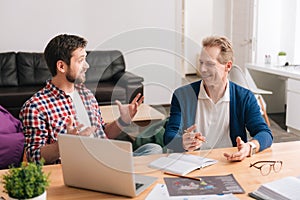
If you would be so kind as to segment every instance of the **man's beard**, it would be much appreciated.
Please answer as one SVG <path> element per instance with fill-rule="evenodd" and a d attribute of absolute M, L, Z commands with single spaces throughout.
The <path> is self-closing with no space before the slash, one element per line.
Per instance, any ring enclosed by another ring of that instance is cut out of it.
<path fill-rule="evenodd" d="M 69 73 L 66 74 L 66 79 L 71 83 L 79 83 L 77 84 L 82 83 L 86 82 L 85 81 L 85 78 L 81 77 L 77 77 L 77 78 L 73 76 Z"/>

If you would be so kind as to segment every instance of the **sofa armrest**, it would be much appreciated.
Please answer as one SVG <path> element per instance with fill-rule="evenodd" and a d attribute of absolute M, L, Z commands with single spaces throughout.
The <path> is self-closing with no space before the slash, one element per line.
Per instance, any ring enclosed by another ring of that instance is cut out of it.
<path fill-rule="evenodd" d="M 121 72 L 115 75 L 113 78 L 117 85 L 126 89 L 126 102 L 124 103 L 130 103 L 138 93 L 141 93 L 143 96 L 143 84 L 144 78 L 136 75 L 130 72 L 124 71 L 126 72 Z"/>
<path fill-rule="evenodd" d="M 130 72 L 126 71 L 124 72 L 120 72 L 113 76 L 114 81 L 118 82 L 118 85 L 123 86 L 125 86 L 129 84 L 139 84 L 143 82 L 144 80 L 144 78 L 136 75 Z"/>

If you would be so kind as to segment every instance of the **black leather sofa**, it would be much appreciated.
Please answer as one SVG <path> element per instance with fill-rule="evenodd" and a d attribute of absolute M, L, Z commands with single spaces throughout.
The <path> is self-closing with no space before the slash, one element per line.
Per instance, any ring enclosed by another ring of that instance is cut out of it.
<path fill-rule="evenodd" d="M 43 53 L 19 52 L 6 52 L 4 53 L 0 53 L 0 104 L 16 117 L 18 117 L 19 112 L 24 102 L 45 85 L 46 80 L 52 78 L 44 59 Z M 139 92 L 143 94 L 143 78 L 127 71 L 126 68 L 124 57 L 120 51 L 88 51 L 87 60 L 90 67 L 86 74 L 86 86 L 94 93 L 99 105 L 107 105 L 114 104 L 114 101 L 118 99 L 123 103 L 129 103 L 134 97 Z"/>

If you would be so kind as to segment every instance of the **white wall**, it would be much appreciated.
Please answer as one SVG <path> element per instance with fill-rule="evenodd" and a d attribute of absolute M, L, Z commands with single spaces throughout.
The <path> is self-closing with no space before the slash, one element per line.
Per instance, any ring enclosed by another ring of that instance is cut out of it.
<path fill-rule="evenodd" d="M 89 40 L 87 50 L 99 49 L 97 50 L 114 49 L 118 49 L 124 52 L 128 70 L 138 74 L 145 78 L 145 102 L 154 104 L 163 103 L 170 103 L 171 94 L 175 88 L 179 86 L 180 82 L 180 68 L 176 53 L 179 52 L 176 32 L 179 27 L 177 17 L 178 13 L 177 6 L 182 1 L 166 0 L 129 0 L 53 0 L 49 1 L 31 0 L 0 0 L 0 24 L 1 28 L 0 37 L 0 52 L 13 51 L 31 51 L 42 52 L 45 46 L 51 38 L 60 33 L 69 33 L 81 35 Z M 147 50 L 149 48 L 153 50 Z"/>
<path fill-rule="evenodd" d="M 257 39 L 256 63 L 264 63 L 265 55 L 271 55 L 272 65 L 276 66 L 278 63 L 277 56 L 279 51 L 285 51 L 287 54 L 287 61 L 290 63 L 297 63 L 296 59 L 299 57 L 296 50 L 297 46 L 300 46 L 299 41 L 299 34 L 296 29 L 297 9 L 298 0 L 267 0 L 261 1 L 257 0 L 258 8 Z M 285 111 L 286 97 L 286 91 L 285 80 L 274 75 L 270 75 L 265 73 L 253 72 L 252 74 L 258 86 L 268 90 L 273 91 L 273 95 L 263 95 L 268 105 L 267 110 L 268 113 L 280 113 Z"/>
<path fill-rule="evenodd" d="M 196 73 L 197 61 L 198 61 L 197 57 L 201 49 L 202 39 L 205 37 L 212 35 L 224 35 L 230 38 L 230 29 L 231 31 L 230 22 L 230 15 L 227 14 L 230 12 L 230 1 L 226 0 L 189 0 L 185 0 L 185 14 L 184 18 L 185 24 L 184 28 L 185 36 L 185 58 L 186 60 L 184 68 L 184 73 L 189 74 Z"/>
<path fill-rule="evenodd" d="M 257 63 L 264 63 L 264 58 L 266 54 L 271 55 L 272 60 L 272 64 L 277 65 L 277 56 L 279 51 L 283 51 L 287 52 L 287 61 L 293 64 L 295 57 L 295 44 L 296 31 L 295 27 L 296 23 L 296 16 L 297 0 L 266 0 L 262 1 L 258 1 L 258 13 L 257 36 Z"/>
<path fill-rule="evenodd" d="M 188 40 L 185 50 L 181 50 L 182 0 L 75 0 L 53 0 L 49 1 L 33 0 L 0 0 L 0 52 L 13 51 L 23 51 L 42 52 L 49 40 L 59 33 L 66 33 L 77 34 L 89 39 L 87 50 L 119 49 L 124 53 L 128 70 L 145 78 L 145 102 L 151 104 L 169 104 L 174 89 L 180 86 L 182 77 L 181 58 L 188 60 L 195 67 L 202 38 L 212 34 L 221 34 L 229 36 L 228 29 L 228 0 L 216 0 L 212 1 L 202 0 L 186 0 L 186 30 L 184 38 Z"/>
<path fill-rule="evenodd" d="M 280 6 L 280 0 L 267 0 L 263 1 L 259 1 L 258 4 L 258 14 L 257 37 L 257 62 L 259 63 L 263 63 L 265 58 L 265 55 L 271 55 L 272 62 L 276 61 L 276 55 L 278 52 L 280 48 L 280 40 L 279 42 L 281 28 L 279 24 L 281 24 L 281 18 L 279 13 L 281 13 Z M 270 5 L 272 5 L 272 9 L 270 9 Z"/>
<path fill-rule="evenodd" d="M 300 3 L 298 0 L 297 3 L 297 7 L 296 5 L 297 10 L 296 19 L 296 25 L 295 36 L 299 36 L 295 38 L 294 56 L 294 62 L 295 64 L 299 64 L 300 62 Z"/>

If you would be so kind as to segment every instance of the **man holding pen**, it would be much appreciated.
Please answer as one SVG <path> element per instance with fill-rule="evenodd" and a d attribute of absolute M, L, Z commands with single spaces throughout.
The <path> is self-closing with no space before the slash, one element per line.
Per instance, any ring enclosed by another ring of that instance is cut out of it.
<path fill-rule="evenodd" d="M 269 128 L 261 115 L 259 106 L 255 97 L 250 91 L 228 80 L 228 73 L 230 72 L 233 62 L 233 51 L 231 42 L 225 37 L 216 36 L 212 36 L 204 39 L 202 43 L 203 47 L 200 56 L 200 64 L 199 69 L 201 80 L 179 88 L 174 92 L 171 104 L 170 117 L 164 136 L 164 142 L 167 147 L 175 151 L 191 151 L 199 149 L 206 149 L 236 146 L 238 151 L 232 154 L 224 153 L 227 160 L 236 161 L 240 161 L 253 154 L 263 150 L 271 146 L 273 138 Z M 248 140 L 247 130 L 252 138 Z"/>

